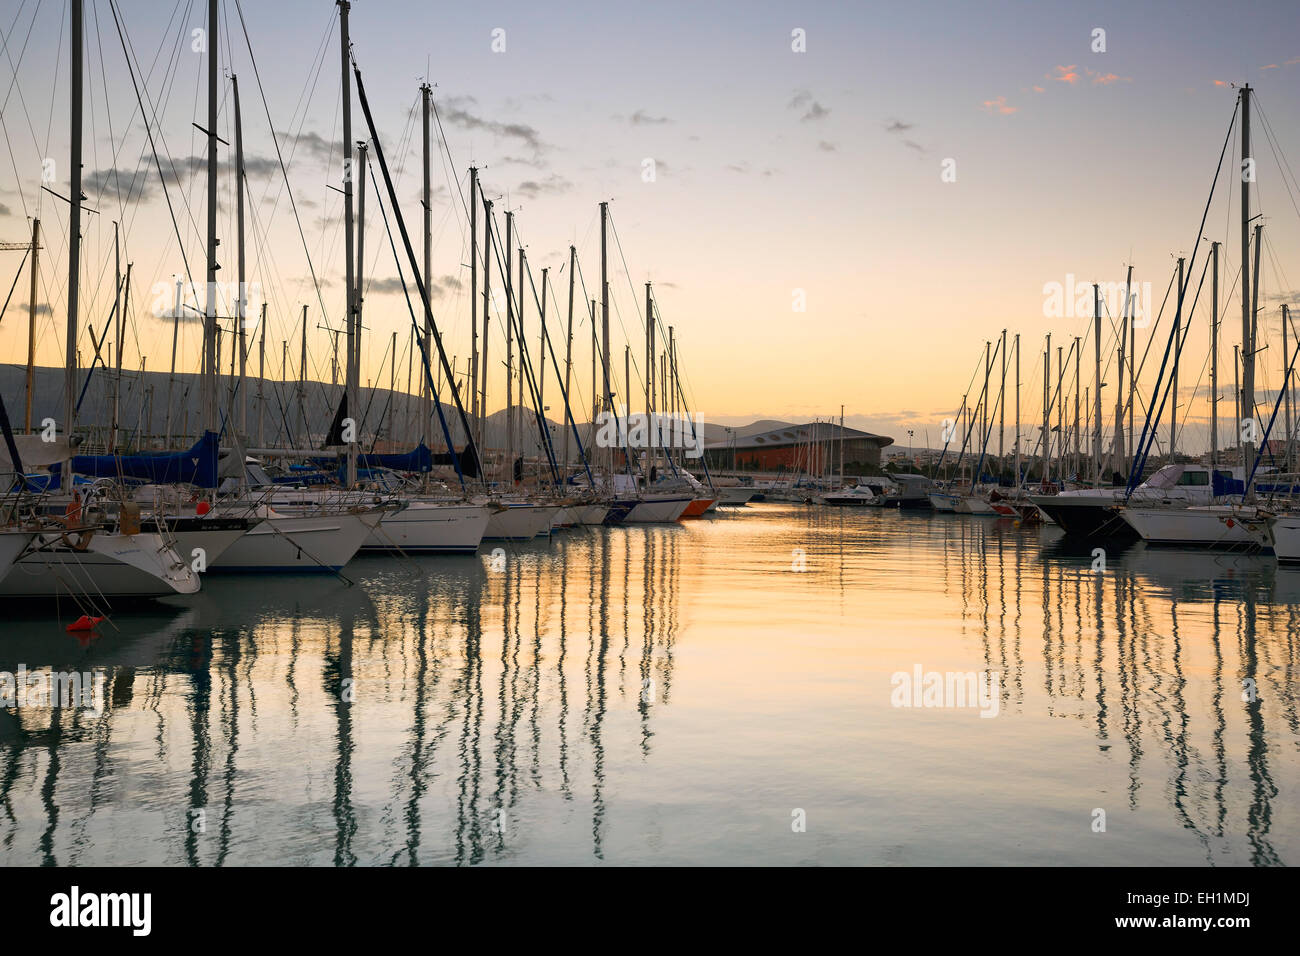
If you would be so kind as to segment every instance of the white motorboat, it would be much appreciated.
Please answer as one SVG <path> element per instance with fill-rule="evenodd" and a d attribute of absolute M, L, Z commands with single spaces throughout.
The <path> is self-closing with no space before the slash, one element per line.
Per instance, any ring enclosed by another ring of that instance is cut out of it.
<path fill-rule="evenodd" d="M 860 507 L 875 504 L 878 497 L 875 491 L 863 483 L 847 488 L 843 488 L 837 491 L 824 493 L 818 497 L 817 501 L 822 504 L 833 506 L 839 506 Z"/>
<path fill-rule="evenodd" d="M 1251 533 L 1249 525 L 1258 515 L 1259 510 L 1255 505 L 1232 504 L 1181 506 L 1175 504 L 1168 506 L 1142 505 L 1124 507 L 1120 513 L 1124 519 L 1148 544 L 1238 550 L 1255 548 L 1259 542 L 1257 536 Z"/>

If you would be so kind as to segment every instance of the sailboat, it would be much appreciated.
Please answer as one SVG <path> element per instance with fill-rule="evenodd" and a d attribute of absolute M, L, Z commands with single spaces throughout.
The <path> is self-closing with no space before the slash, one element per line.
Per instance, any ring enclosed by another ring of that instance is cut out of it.
<path fill-rule="evenodd" d="M 1256 519 L 1263 515 L 1255 500 L 1254 477 L 1261 461 L 1252 442 L 1242 442 L 1243 467 L 1221 470 L 1216 467 L 1184 466 L 1178 482 L 1193 478 L 1207 500 L 1182 499 L 1171 507 L 1131 501 L 1121 512 L 1126 523 L 1148 543 L 1236 550 L 1259 547 Z M 1242 176 L 1241 213 L 1242 270 L 1241 281 L 1243 385 L 1241 407 L 1254 420 L 1254 394 L 1260 254 L 1264 223 L 1254 225 L 1254 272 L 1246 267 L 1250 264 L 1251 180 Z M 1213 284 L 1211 354 L 1213 379 L 1217 379 L 1219 242 L 1212 243 Z M 1250 114 L 1251 86 L 1244 85 L 1239 96 L 1243 164 L 1251 157 Z M 1292 359 L 1277 398 L 1272 419 L 1260 442 L 1265 444 L 1290 385 Z M 1178 259 L 1179 303 L 1173 335 L 1177 341 L 1183 301 L 1183 259 Z M 1289 545 L 1290 521 L 1275 523 L 1285 551 Z M 1217 416 L 1211 432 L 1211 462 L 1217 457 Z M 1175 347 L 1173 381 L 1176 388 L 1179 353 Z M 1283 313 L 1283 338 L 1285 355 L 1287 315 Z M 1219 400 L 1215 381 L 1213 401 Z"/>
<path fill-rule="evenodd" d="M 71 0 L 70 29 L 70 139 L 69 246 L 63 442 L 55 443 L 63 455 L 60 471 L 61 496 L 46 496 L 45 506 L 62 504 L 66 513 L 63 531 L 38 533 L 0 581 L 0 596 L 44 598 L 68 593 L 108 597 L 151 597 L 174 594 L 191 594 L 199 590 L 198 574 L 177 554 L 164 534 L 142 532 L 138 511 L 123 500 L 117 516 L 100 507 L 108 491 L 101 485 L 95 502 L 83 504 L 73 471 L 74 457 L 68 440 L 75 434 L 77 357 L 82 198 L 83 76 L 83 0 Z M 12 458 L 17 446 L 10 433 L 5 441 Z M 11 461 L 12 467 L 21 474 L 23 461 Z"/>

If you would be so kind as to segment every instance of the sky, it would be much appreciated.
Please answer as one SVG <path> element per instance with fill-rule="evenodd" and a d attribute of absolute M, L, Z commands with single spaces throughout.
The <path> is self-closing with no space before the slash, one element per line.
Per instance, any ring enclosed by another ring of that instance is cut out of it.
<path fill-rule="evenodd" d="M 631 342 L 633 409 L 641 407 L 644 282 L 653 281 L 659 312 L 680 340 L 679 362 L 693 409 L 720 423 L 838 417 L 870 431 L 932 447 L 983 365 L 984 342 L 1021 333 L 1023 422 L 1041 418 L 1043 336 L 1061 346 L 1083 335 L 1082 386 L 1092 386 L 1091 314 L 1051 315 L 1051 284 L 1123 283 L 1127 264 L 1157 310 L 1180 254 L 1196 287 L 1209 252 L 1197 233 L 1242 81 L 1256 88 L 1257 211 L 1264 211 L 1259 393 L 1271 398 L 1281 379 L 1280 303 L 1299 303 L 1300 187 L 1286 162 L 1300 162 L 1300 8 L 1293 3 L 715 3 L 417 4 L 356 0 L 350 18 L 352 45 L 418 255 L 420 236 L 419 84 L 430 81 L 444 138 L 432 147 L 433 310 L 447 347 L 463 370 L 470 350 L 467 166 L 476 164 L 498 213 L 512 209 L 535 279 L 549 266 L 548 329 L 561 344 L 570 242 L 579 251 L 579 298 L 599 290 L 599 202 L 610 202 L 614 367 L 621 380 L 623 343 Z M 206 85 L 206 3 L 118 2 L 125 44 L 108 0 L 87 0 L 84 195 L 81 349 L 89 357 L 88 323 L 102 330 L 114 298 L 114 221 L 133 272 L 125 364 L 166 370 L 172 336 L 170 277 L 187 270 L 203 283 L 205 216 Z M 230 72 L 238 75 L 248 187 L 248 277 L 268 302 L 267 375 L 280 376 L 285 341 L 296 376 L 302 305 L 309 305 L 309 378 L 331 379 L 331 332 L 343 323 L 342 135 L 338 8 L 327 1 L 236 4 L 219 7 L 220 137 L 234 144 Z M 0 241 L 23 242 L 42 218 L 37 363 L 61 365 L 66 314 L 68 205 L 47 191 L 68 195 L 68 3 L 7 0 L 0 12 Z M 405 387 L 410 319 L 369 181 L 362 383 L 389 384 L 397 332 L 397 385 Z M 1240 304 L 1232 299 L 1240 258 L 1237 159 L 1227 159 L 1202 236 L 1223 241 L 1221 395 L 1231 403 L 1232 345 L 1240 341 Z M 1180 446 L 1205 445 L 1209 278 L 1180 372 Z M 26 271 L 0 324 L 0 362 L 26 361 Z M 219 174 L 220 280 L 235 281 L 234 182 L 225 164 Z M 590 403 L 590 327 L 580 303 L 575 320 L 575 405 Z M 493 315 L 489 408 L 504 404 L 502 321 Z M 178 368 L 198 368 L 202 329 L 189 313 L 180 326 Z M 162 187 L 122 45 L 127 46 L 168 183 Z M 1143 380 L 1150 391 L 1170 319 L 1158 325 Z M 0 252 L 0 293 L 7 292 L 23 252 Z M 1110 314 L 1102 342 L 1106 375 L 1115 346 Z M 354 88 L 353 140 L 367 136 Z M 536 304 L 527 297 L 525 325 L 537 337 Z M 276 149 L 283 155 L 298 216 L 290 204 Z"/>

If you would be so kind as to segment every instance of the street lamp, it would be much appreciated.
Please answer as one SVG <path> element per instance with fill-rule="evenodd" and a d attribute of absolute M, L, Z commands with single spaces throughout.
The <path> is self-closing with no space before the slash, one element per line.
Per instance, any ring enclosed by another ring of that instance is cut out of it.
<path fill-rule="evenodd" d="M 909 439 L 909 448 L 908 457 L 910 461 L 912 458 L 912 444 L 914 432 L 911 428 L 907 432 Z"/>

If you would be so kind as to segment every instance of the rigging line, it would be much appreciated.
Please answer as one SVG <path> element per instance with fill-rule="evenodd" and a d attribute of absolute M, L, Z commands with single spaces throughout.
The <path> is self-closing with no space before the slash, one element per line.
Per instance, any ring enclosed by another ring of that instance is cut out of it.
<path fill-rule="evenodd" d="M 235 0 L 239 20 L 249 53 L 260 97 L 268 122 L 268 126 L 276 152 L 277 158 L 305 254 L 323 319 L 328 323 L 328 312 L 324 304 L 321 288 L 310 253 L 297 206 L 288 177 L 288 172 L 274 127 L 264 89 L 246 25 L 240 0 Z M 331 36 L 333 31 L 331 16 Z"/>
<path fill-rule="evenodd" d="M 1204 228 L 1213 200 L 1215 190 L 1222 174 L 1223 162 L 1230 138 L 1233 134 L 1242 100 L 1238 98 L 1223 145 L 1209 194 L 1197 232 L 1198 237 L 1204 235 Z M 1149 452 L 1148 427 L 1151 418 L 1150 413 L 1143 426 L 1142 439 L 1138 446 L 1143 449 L 1140 455 L 1135 454 L 1126 491 L 1126 499 L 1131 496 L 1135 489 L 1137 480 L 1144 469 Z M 1170 349 L 1174 338 L 1171 334 L 1170 342 L 1166 349 L 1153 394 L 1152 405 L 1160 391 L 1160 384 L 1163 379 Z M 1180 314 L 1185 297 L 1186 282 L 1179 290 L 1177 310 Z M 1155 425 L 1158 425 L 1166 401 L 1162 398 L 1160 407 L 1155 412 Z M 1195 244 L 1190 266 L 1194 267 L 1195 259 L 1200 250 L 1200 241 Z M 1169 393 L 1166 387 L 1165 398 Z"/>
<path fill-rule="evenodd" d="M 154 139 L 150 123 L 146 120 L 145 127 L 161 183 L 186 273 L 192 288 L 194 285 L 193 274 L 184 247 L 178 224 Z M 135 91 L 138 104 L 142 115 L 146 115 L 140 91 L 127 49 L 127 45 L 116 7 L 116 0 L 109 0 L 110 9 L 113 14 L 119 37 Z"/>
<path fill-rule="evenodd" d="M 18 19 L 26 5 L 26 0 L 24 0 L 15 16 L 13 24 L 0 43 L 13 71 L 9 89 L 6 93 L 4 102 L 0 107 L 0 131 L 4 132 L 7 147 L 25 217 L 28 215 L 25 197 L 22 187 L 22 180 L 18 173 L 17 163 L 13 153 L 13 146 L 9 138 L 4 120 L 4 114 L 13 91 L 16 87 L 20 68 L 33 30 L 35 21 L 40 5 L 39 0 L 34 6 L 31 20 L 19 54 L 18 62 L 15 64 L 9 52 L 8 40 L 18 23 Z M 38 190 L 37 199 L 39 213 L 40 194 Z M 50 104 L 53 111 L 53 97 Z"/>
<path fill-rule="evenodd" d="M 372 116 L 358 64 L 352 56 L 351 61 L 356 80 L 358 97 L 374 147 L 374 153 L 384 177 L 390 203 L 394 208 L 394 212 L 421 300 L 422 307 L 438 352 L 441 367 L 447 377 L 454 405 L 459 416 L 459 423 L 465 434 L 465 448 L 477 474 L 473 477 L 482 477 L 483 471 L 482 462 L 456 383 L 454 371 L 448 363 L 439 332 L 433 319 L 432 307 L 427 286 L 418 275 L 414 250 L 397 202 L 396 192 Z M 433 401 L 462 490 L 466 492 L 464 472 L 461 463 L 461 454 L 456 452 L 440 401 Z M 386 207 L 382 200 L 372 165 L 371 169 L 377 200 L 384 216 L 385 226 L 400 271 L 400 262 L 388 223 Z M 427 357 L 428 350 L 426 340 L 422 365 L 430 395 L 437 394 Z M 412 309 L 412 327 L 419 329 Z"/>
<path fill-rule="evenodd" d="M 23 256 L 16 273 L 15 278 L 4 303 L 0 308 L 0 323 L 2 323 L 3 318 L 17 284 L 22 274 L 24 266 L 31 252 L 31 246 L 29 245 Z"/>
<path fill-rule="evenodd" d="M 1276 142 L 1271 124 L 1268 120 L 1261 105 L 1259 105 L 1258 93 L 1256 91 L 1256 105 L 1259 112 L 1267 139 L 1280 168 L 1283 173 L 1281 177 L 1289 197 L 1298 216 L 1300 216 L 1300 207 L 1297 203 L 1286 174 L 1290 172 L 1291 180 L 1295 182 L 1295 173 L 1290 167 L 1281 151 L 1280 145 Z"/>
<path fill-rule="evenodd" d="M 12 57 L 9 53 L 9 41 L 27 4 L 27 0 L 22 0 L 15 14 L 9 29 L 0 36 L 0 51 L 4 52 L 13 67 L 10 85 L 0 106 L 0 112 L 4 111 L 7 107 L 9 99 L 17 82 L 18 70 L 21 66 L 34 26 L 36 16 L 39 11 L 40 4 L 38 0 L 33 8 L 32 17 L 20 51 L 17 64 L 13 64 Z"/>
<path fill-rule="evenodd" d="M 523 325 L 523 289 L 519 289 L 517 300 L 513 295 L 508 295 L 511 304 L 517 305 L 509 327 L 518 334 L 520 353 L 520 369 L 527 375 L 521 375 L 521 381 L 519 403 L 522 411 L 526 397 L 530 397 L 538 422 L 539 432 L 546 432 L 547 451 L 555 483 L 559 484 L 560 480 L 552 448 L 549 444 L 549 431 L 541 425 L 544 418 L 540 403 L 540 395 L 537 388 L 535 372 L 529 359 L 529 352 Z M 501 257 L 503 244 L 498 242 L 496 250 L 499 270 L 505 275 L 504 265 Z M 522 380 L 525 376 L 528 383 L 530 395 L 524 396 Z M 490 230 L 496 226 L 495 217 L 486 224 Z M 521 248 L 525 245 L 519 235 L 513 237 Z M 515 282 L 507 281 L 507 287 L 513 294 Z M 534 285 L 534 297 L 540 315 L 540 304 L 536 299 L 536 290 Z M 526 264 L 529 275 L 531 283 L 531 268 Z M 507 375 L 511 375 L 513 370 L 507 369 Z M 499 228 L 496 233 L 499 238 Z"/>
<path fill-rule="evenodd" d="M 0 109 L 0 132 L 4 133 L 6 144 L 14 174 L 14 178 L 18 191 L 25 216 L 29 216 L 22 184 L 23 180 L 19 173 L 13 150 L 13 144 L 8 132 L 7 125 L 4 120 L 4 114 L 10 96 L 14 89 L 18 89 L 20 102 L 23 106 L 26 114 L 26 106 L 22 96 L 21 89 L 17 87 L 18 67 L 21 66 L 40 5 L 39 1 L 33 10 L 33 17 L 19 57 L 19 63 L 15 65 L 8 49 L 8 34 L 6 34 L 3 49 L 13 71 L 10 88 L 6 95 L 4 107 Z M 37 145 L 34 129 L 31 122 L 30 114 L 27 114 L 29 131 L 32 135 L 33 145 Z M 37 191 L 36 197 L 38 215 L 41 208 L 41 193 Z M 51 120 L 53 113 L 53 96 L 51 102 Z M 57 65 L 55 76 L 57 82 Z M 44 152 L 48 155 L 48 147 Z M 15 17 L 15 27 L 17 22 L 17 17 Z M 61 41 L 59 47 L 61 53 Z"/>

